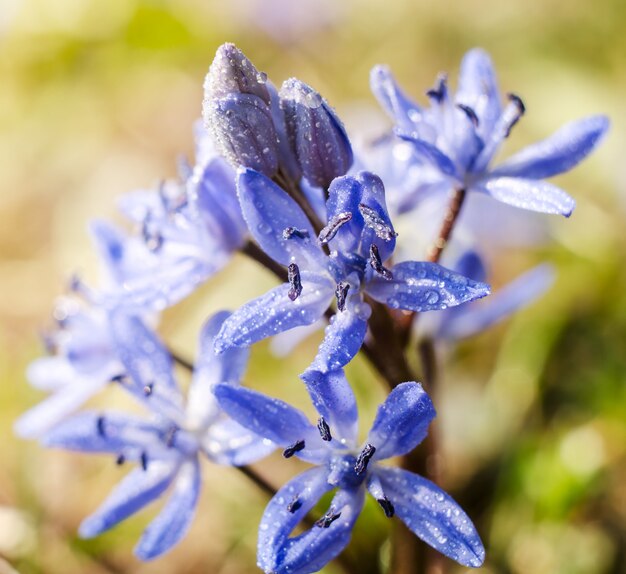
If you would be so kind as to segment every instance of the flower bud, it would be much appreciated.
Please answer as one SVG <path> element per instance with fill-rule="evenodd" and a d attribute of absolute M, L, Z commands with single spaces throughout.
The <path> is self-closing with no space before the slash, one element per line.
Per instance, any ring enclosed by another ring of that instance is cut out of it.
<path fill-rule="evenodd" d="M 293 78 L 285 81 L 280 91 L 281 104 L 285 117 L 288 137 L 304 176 L 312 185 L 327 188 L 335 177 L 344 175 L 352 165 L 353 157 L 351 146 L 344 127 L 332 109 L 320 94 L 304 83 Z"/>
<path fill-rule="evenodd" d="M 265 75 L 260 73 L 241 51 L 232 44 L 224 44 L 219 49 L 206 77 L 204 87 L 203 116 L 205 126 L 213 136 L 220 153 L 232 164 L 236 167 L 243 165 L 261 172 L 270 178 L 274 176 L 278 168 L 278 141 L 270 107 L 270 96 Z"/>

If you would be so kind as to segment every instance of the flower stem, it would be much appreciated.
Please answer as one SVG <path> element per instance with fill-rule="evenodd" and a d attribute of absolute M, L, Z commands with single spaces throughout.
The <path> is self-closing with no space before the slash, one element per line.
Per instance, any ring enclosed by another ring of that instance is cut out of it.
<path fill-rule="evenodd" d="M 467 193 L 465 189 L 457 189 L 452 192 L 451 200 L 449 204 L 437 237 L 431 247 L 427 255 L 427 260 L 434 263 L 438 263 L 445 248 L 451 237 L 454 226 L 457 220 L 466 197 Z"/>

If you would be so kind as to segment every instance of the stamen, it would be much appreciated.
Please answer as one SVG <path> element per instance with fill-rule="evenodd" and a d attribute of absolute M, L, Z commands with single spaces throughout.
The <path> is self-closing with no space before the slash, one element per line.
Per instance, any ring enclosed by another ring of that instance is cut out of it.
<path fill-rule="evenodd" d="M 319 232 L 318 238 L 321 244 L 326 244 L 333 239 L 341 227 L 346 223 L 352 219 L 352 212 L 343 212 L 331 218 L 326 226 Z"/>
<path fill-rule="evenodd" d="M 376 212 L 375 210 L 364 204 L 359 204 L 359 210 L 364 219 L 366 226 L 374 230 L 376 236 L 385 241 L 390 241 L 398 235 Z"/>
<path fill-rule="evenodd" d="M 315 525 L 322 528 L 328 528 L 336 520 L 341 516 L 341 512 L 335 513 L 333 508 L 331 507 L 325 515 L 323 515 L 320 519 L 315 522 Z"/>
<path fill-rule="evenodd" d="M 507 96 L 510 102 L 516 107 L 516 111 L 510 120 L 508 127 L 506 128 L 505 137 L 509 136 L 512 129 L 518 122 L 524 114 L 526 110 L 524 103 L 520 97 L 513 93 L 509 93 Z"/>
<path fill-rule="evenodd" d="M 141 466 L 143 471 L 147 471 L 148 462 L 148 458 L 147 454 L 144 450 L 141 454 L 140 459 Z"/>
<path fill-rule="evenodd" d="M 458 103 L 456 107 L 463 111 L 470 120 L 476 129 L 479 125 L 479 119 L 474 109 L 467 105 Z"/>
<path fill-rule="evenodd" d="M 378 248 L 375 244 L 371 244 L 369 252 L 370 254 L 370 260 L 369 258 L 370 265 L 375 271 L 386 279 L 389 280 L 393 279 L 393 274 L 386 268 L 382 264 L 382 263 Z"/>
<path fill-rule="evenodd" d="M 377 499 L 377 501 L 383 510 L 387 518 L 393 517 L 395 513 L 395 509 L 393 505 L 385 495 L 383 498 Z"/>
<path fill-rule="evenodd" d="M 121 453 L 117 456 L 115 463 L 116 461 L 116 465 L 120 466 L 124 464 L 126 460 L 125 454 Z"/>
<path fill-rule="evenodd" d="M 151 395 L 152 395 L 154 388 L 154 383 L 147 383 L 143 388 L 144 395 L 147 397 Z"/>
<path fill-rule="evenodd" d="M 428 90 L 426 94 L 430 99 L 440 104 L 446 99 L 447 93 L 447 74 L 441 72 L 437 79 L 437 83 L 435 87 Z"/>
<path fill-rule="evenodd" d="M 288 267 L 288 281 L 291 287 L 288 293 L 289 298 L 294 301 L 298 298 L 302 291 L 302 286 L 300 274 L 298 266 L 294 263 L 290 263 Z"/>
<path fill-rule="evenodd" d="M 376 448 L 371 444 L 367 443 L 357 458 L 354 467 L 355 473 L 358 475 L 362 474 L 367 468 L 369 462 L 372 457 L 376 452 Z"/>
<path fill-rule="evenodd" d="M 167 431 L 165 435 L 165 443 L 168 448 L 172 448 L 174 445 L 175 438 L 178 431 L 178 428 L 175 426 L 171 426 Z"/>
<path fill-rule="evenodd" d="M 282 235 L 283 239 L 288 240 L 292 238 L 292 237 L 296 237 L 300 239 L 305 239 L 309 238 L 309 232 L 306 230 L 301 230 L 295 227 L 288 227 L 283 230 Z"/>
<path fill-rule="evenodd" d="M 336 287 L 335 292 L 335 296 L 337 300 L 337 307 L 340 312 L 345 311 L 345 304 L 348 292 L 350 288 L 350 284 L 346 282 L 339 282 Z"/>
<path fill-rule="evenodd" d="M 98 435 L 102 438 L 105 438 L 106 436 L 105 420 L 104 416 L 99 416 L 96 422 Z"/>
<path fill-rule="evenodd" d="M 296 453 L 304 449 L 305 447 L 305 441 L 301 439 L 284 449 L 283 454 L 283 458 L 290 458 Z"/>
<path fill-rule="evenodd" d="M 129 384 L 130 380 L 127 374 L 122 373 L 120 374 L 115 375 L 109 380 L 113 383 L 118 383 L 122 385 Z"/>
<path fill-rule="evenodd" d="M 293 514 L 295 512 L 302 507 L 302 503 L 297 495 L 295 495 L 291 501 L 287 506 L 288 513 L 289 512 Z"/>
<path fill-rule="evenodd" d="M 327 441 L 327 442 L 332 440 L 332 438 L 329 426 L 323 417 L 319 417 L 317 424 L 317 427 L 320 433 L 322 440 Z"/>
<path fill-rule="evenodd" d="M 141 231 L 142 236 L 148 250 L 154 253 L 158 251 L 161 247 L 163 243 L 163 236 L 157 231 L 150 229 L 150 216 L 148 215 L 143 221 Z"/>

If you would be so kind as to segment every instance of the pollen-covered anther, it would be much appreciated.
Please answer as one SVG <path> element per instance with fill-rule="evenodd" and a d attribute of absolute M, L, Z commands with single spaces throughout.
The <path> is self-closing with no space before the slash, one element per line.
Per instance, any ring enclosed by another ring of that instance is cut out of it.
<path fill-rule="evenodd" d="M 104 416 L 99 416 L 96 421 L 97 432 L 98 434 L 101 438 L 105 438 L 106 436 L 105 420 Z"/>
<path fill-rule="evenodd" d="M 148 457 L 147 452 L 143 451 L 140 456 L 140 461 L 141 467 L 143 471 L 146 471 L 148 466 Z"/>
<path fill-rule="evenodd" d="M 283 458 L 290 458 L 296 453 L 304 449 L 305 447 L 305 441 L 301 439 L 284 449 L 283 454 Z"/>
<path fill-rule="evenodd" d="M 145 385 L 144 384 L 143 390 L 144 396 L 148 397 L 152 395 L 154 390 L 154 383 L 149 383 Z"/>
<path fill-rule="evenodd" d="M 378 248 L 375 244 L 371 244 L 369 252 L 370 256 L 369 262 L 372 269 L 386 279 L 389 280 L 393 279 L 393 275 L 390 270 L 389 270 L 382 265 L 382 263 Z"/>
<path fill-rule="evenodd" d="M 289 298 L 294 301 L 299 297 L 302 291 L 302 286 L 300 274 L 298 266 L 294 263 L 290 263 L 288 267 L 288 281 L 291 287 L 288 293 Z"/>
<path fill-rule="evenodd" d="M 395 509 L 394 506 L 388 498 L 384 496 L 383 498 L 377 499 L 378 504 L 380 505 L 383 510 L 386 517 L 389 518 L 393 517 L 395 513 Z"/>
<path fill-rule="evenodd" d="M 124 464 L 126 460 L 125 454 L 121 453 L 119 454 L 118 454 L 115 461 L 116 465 L 120 466 Z"/>
<path fill-rule="evenodd" d="M 426 94 L 430 99 L 438 103 L 442 103 L 445 99 L 447 95 L 447 74 L 443 73 L 438 74 L 437 83 L 435 87 L 428 90 Z"/>
<path fill-rule="evenodd" d="M 457 102 L 456 107 L 464 113 L 476 128 L 479 126 L 479 119 L 476 113 L 473 108 L 464 104 L 458 103 Z"/>
<path fill-rule="evenodd" d="M 292 500 L 291 500 L 287 506 L 288 513 L 289 512 L 293 514 L 294 513 L 301 508 L 302 504 L 301 500 L 299 499 L 298 495 L 295 495 Z"/>
<path fill-rule="evenodd" d="M 367 468 L 369 462 L 375 453 L 377 448 L 368 443 L 364 447 L 361 452 L 358 456 L 355 463 L 354 468 L 355 473 L 358 475 L 362 474 Z"/>
<path fill-rule="evenodd" d="M 301 230 L 295 227 L 288 227 L 283 230 L 282 235 L 283 239 L 288 240 L 294 237 L 301 239 L 309 239 L 309 232 L 306 230 Z"/>
<path fill-rule="evenodd" d="M 318 238 L 321 244 L 326 244 L 333 239 L 341 227 L 352 219 L 352 212 L 343 212 L 331 218 L 326 226 L 319 232 Z"/>
<path fill-rule="evenodd" d="M 385 241 L 390 241 L 398 235 L 389 224 L 386 223 L 377 213 L 374 209 L 364 204 L 359 204 L 359 210 L 365 222 L 366 226 L 374 230 L 376 236 Z"/>
<path fill-rule="evenodd" d="M 141 229 L 141 234 L 145 244 L 149 251 L 155 253 L 159 251 L 163 244 L 164 240 L 162 234 L 152 228 L 149 216 L 144 219 Z"/>
<path fill-rule="evenodd" d="M 517 95 L 513 93 L 508 93 L 507 96 L 510 102 L 510 106 L 513 106 L 514 110 L 505 110 L 505 114 L 509 111 L 508 115 L 510 116 L 508 125 L 506 129 L 505 137 L 509 136 L 512 129 L 518 122 L 524 114 L 526 110 L 525 106 L 522 99 Z"/>
<path fill-rule="evenodd" d="M 317 425 L 320 435 L 323 440 L 328 442 L 332 440 L 332 437 L 329 425 L 326 421 L 322 415 L 318 420 Z"/>
<path fill-rule="evenodd" d="M 331 507 L 326 514 L 321 517 L 320 519 L 315 522 L 315 525 L 321 528 L 329 528 L 331 524 L 341 516 L 341 512 L 335 513 L 334 509 Z"/>
<path fill-rule="evenodd" d="M 339 282 L 336 287 L 335 291 L 335 295 L 337 302 L 337 307 L 340 312 L 344 311 L 348 292 L 350 288 L 350 284 L 346 282 Z"/>

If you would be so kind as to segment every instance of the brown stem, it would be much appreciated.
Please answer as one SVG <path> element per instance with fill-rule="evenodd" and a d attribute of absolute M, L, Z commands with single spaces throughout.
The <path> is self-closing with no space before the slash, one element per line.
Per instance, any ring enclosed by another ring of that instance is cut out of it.
<path fill-rule="evenodd" d="M 452 192 L 452 196 L 438 235 L 431 247 L 427 255 L 427 260 L 434 263 L 438 263 L 441 257 L 442 253 L 450 239 L 453 229 L 459 215 L 467 193 L 465 189 L 457 189 Z"/>

